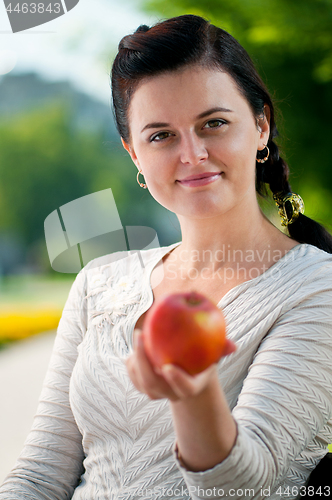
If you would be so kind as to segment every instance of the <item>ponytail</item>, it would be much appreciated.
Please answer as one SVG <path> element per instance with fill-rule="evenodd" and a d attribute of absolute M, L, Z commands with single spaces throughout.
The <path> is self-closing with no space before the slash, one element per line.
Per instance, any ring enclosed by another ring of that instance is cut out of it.
<path fill-rule="evenodd" d="M 300 213 L 297 219 L 293 223 L 288 225 L 288 230 L 291 237 L 301 243 L 308 243 L 317 247 L 325 251 L 325 252 L 332 253 L 332 236 L 322 225 L 308 217 Z"/>

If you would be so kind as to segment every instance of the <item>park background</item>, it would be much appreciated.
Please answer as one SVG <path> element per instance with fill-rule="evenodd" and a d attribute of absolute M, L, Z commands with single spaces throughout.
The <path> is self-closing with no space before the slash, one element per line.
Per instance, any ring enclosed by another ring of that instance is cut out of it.
<path fill-rule="evenodd" d="M 147 226 L 156 230 L 161 247 L 180 240 L 181 236 L 176 216 L 156 203 L 147 190 L 140 189 L 136 180 L 137 170 L 122 147 L 114 125 L 110 103 L 109 71 L 121 37 L 134 31 L 141 24 L 151 24 L 171 16 L 183 14 L 198 14 L 230 32 L 247 49 L 272 95 L 277 108 L 278 144 L 291 170 L 290 181 L 293 191 L 300 194 L 305 204 L 305 214 L 321 223 L 332 233 L 332 170 L 331 166 L 332 100 L 332 0 L 177 0 L 170 2 L 163 0 L 124 0 L 120 4 L 114 0 L 80 0 L 79 4 L 64 16 L 45 25 L 21 33 L 11 34 L 4 7 L 0 8 L 0 62 L 0 382 L 0 447 L 2 454 L 0 465 L 0 482 L 12 466 L 30 426 L 59 318 L 75 274 L 57 272 L 53 270 L 48 256 L 44 232 L 44 221 L 49 214 L 66 203 L 98 191 L 111 188 L 123 226 Z M 273 223 L 281 228 L 275 204 L 271 198 L 262 202 L 262 208 Z M 38 362 L 38 345 L 46 346 L 47 354 Z M 8 422 L 15 423 L 15 430 L 8 432 Z"/>

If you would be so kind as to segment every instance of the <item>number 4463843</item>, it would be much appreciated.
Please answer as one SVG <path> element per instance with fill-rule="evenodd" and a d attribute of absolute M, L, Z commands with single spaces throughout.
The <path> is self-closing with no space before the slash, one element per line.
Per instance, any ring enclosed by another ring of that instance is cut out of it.
<path fill-rule="evenodd" d="M 10 2 L 6 8 L 7 12 L 11 13 L 15 12 L 20 13 L 42 13 L 46 12 L 50 13 L 54 12 L 56 14 L 61 12 L 61 3 L 49 3 L 46 7 L 46 4 L 42 3 L 30 3 L 32 4 L 23 3 L 21 6 L 18 2 L 14 8 Z"/>
<path fill-rule="evenodd" d="M 331 493 L 330 486 L 320 486 L 316 489 L 312 486 L 303 486 L 299 487 L 297 486 L 282 488 L 281 486 L 277 489 L 276 494 L 282 498 L 286 498 L 290 496 L 295 497 L 295 496 L 301 498 L 302 496 L 306 496 L 313 497 L 313 500 L 319 497 L 326 497 L 330 498 Z"/>

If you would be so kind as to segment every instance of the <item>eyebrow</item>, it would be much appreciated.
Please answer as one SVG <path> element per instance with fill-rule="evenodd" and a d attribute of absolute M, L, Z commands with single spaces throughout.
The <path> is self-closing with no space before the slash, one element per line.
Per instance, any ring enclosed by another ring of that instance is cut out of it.
<path fill-rule="evenodd" d="M 214 107 L 202 113 L 196 117 L 196 119 L 200 119 L 205 117 L 216 112 L 234 112 L 231 110 L 226 108 L 220 107 Z"/>
<path fill-rule="evenodd" d="M 215 107 L 205 111 L 197 116 L 196 119 L 201 119 L 207 116 L 216 112 L 234 112 L 231 110 L 226 108 L 220 107 Z M 169 123 L 163 122 L 153 122 L 148 124 L 141 130 L 141 134 L 144 131 L 148 129 L 158 128 L 169 127 L 170 125 Z"/>

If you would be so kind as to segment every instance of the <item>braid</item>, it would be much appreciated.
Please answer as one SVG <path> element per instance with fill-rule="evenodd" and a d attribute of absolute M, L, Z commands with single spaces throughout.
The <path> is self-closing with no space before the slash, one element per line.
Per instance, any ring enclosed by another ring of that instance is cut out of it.
<path fill-rule="evenodd" d="M 291 192 L 291 187 L 288 181 L 289 175 L 289 168 L 287 164 L 280 156 L 278 147 L 273 140 L 269 140 L 268 145 L 270 153 L 268 161 L 262 164 L 257 162 L 257 176 L 256 187 L 259 194 L 266 195 L 266 189 L 264 184 L 268 184 L 273 194 L 280 192 L 286 193 Z"/>
<path fill-rule="evenodd" d="M 268 184 L 273 194 L 280 193 L 286 194 L 292 192 L 288 179 L 289 175 L 289 168 L 287 164 L 279 155 L 279 151 L 278 146 L 271 139 L 268 144 L 270 155 L 268 161 L 262 164 L 257 162 L 256 191 L 263 196 L 267 196 L 266 184 Z M 332 253 L 332 236 L 321 224 L 300 213 L 297 219 L 292 223 L 287 226 L 290 237 L 300 243 L 308 243 L 317 247 L 329 253 Z M 292 214 L 292 208 L 285 206 L 289 218 Z M 288 213 L 289 208 L 291 213 Z"/>

